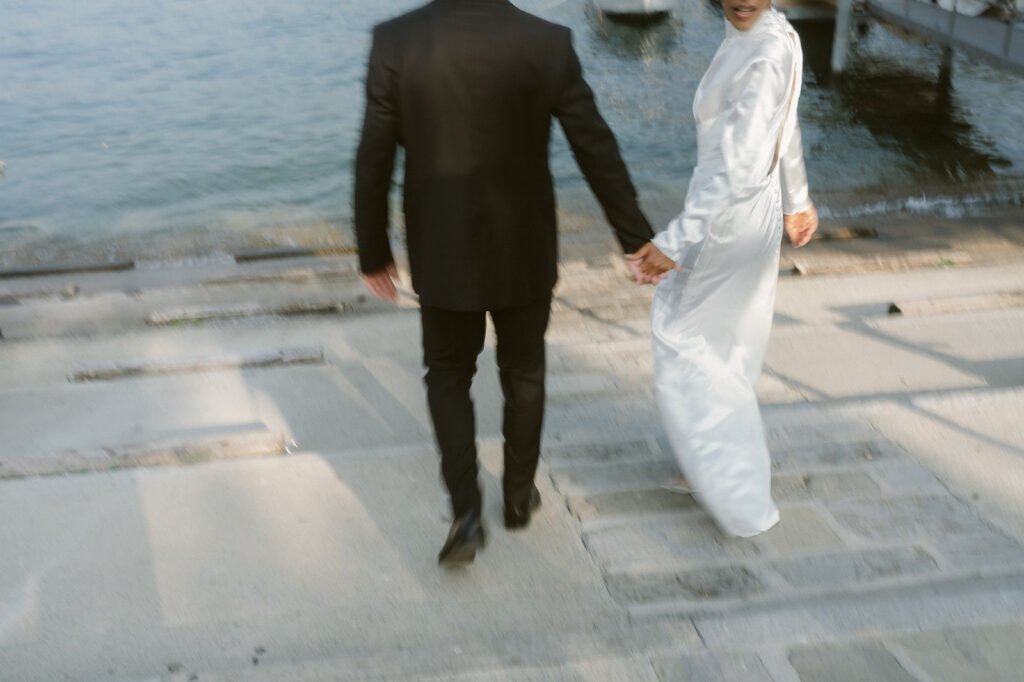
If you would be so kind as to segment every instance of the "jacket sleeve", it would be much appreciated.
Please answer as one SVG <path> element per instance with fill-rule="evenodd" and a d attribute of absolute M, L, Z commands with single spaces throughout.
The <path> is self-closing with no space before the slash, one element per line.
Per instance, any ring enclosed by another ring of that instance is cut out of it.
<path fill-rule="evenodd" d="M 366 82 L 366 106 L 361 137 L 357 153 L 354 198 L 355 228 L 361 271 L 367 273 L 378 271 L 393 261 L 388 235 L 389 217 L 389 197 L 398 139 L 398 114 L 395 88 L 394 67 L 384 49 L 379 29 L 374 31 Z"/>
<path fill-rule="evenodd" d="M 571 34 L 567 29 L 565 44 L 567 53 L 561 86 L 557 95 L 553 112 L 564 132 L 577 162 L 588 184 L 598 200 L 624 251 L 630 253 L 636 251 L 654 235 L 648 221 L 639 207 L 637 194 L 620 154 L 616 139 L 599 112 L 591 89 L 584 79 L 581 66 L 571 42 Z"/>

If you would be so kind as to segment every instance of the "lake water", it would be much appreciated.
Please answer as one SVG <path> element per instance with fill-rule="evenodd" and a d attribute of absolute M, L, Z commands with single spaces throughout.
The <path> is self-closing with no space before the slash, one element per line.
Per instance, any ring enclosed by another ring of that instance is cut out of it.
<path fill-rule="evenodd" d="M 362 86 L 371 26 L 421 3 L 414 0 L 88 0 L 5 0 L 0 29 L 0 158 L 6 163 L 6 179 L 0 177 L 0 265 L 81 258 L 137 257 L 147 259 L 215 258 L 234 249 L 278 245 L 351 244 L 351 175 L 363 107 Z M 800 112 L 813 195 L 824 217 L 839 219 L 897 210 L 958 215 L 1024 203 L 1024 79 L 957 55 L 949 80 L 941 78 L 939 48 L 898 38 L 876 24 L 858 39 L 847 78 L 833 84 L 828 76 L 831 24 L 799 24 L 807 65 Z M 622 26 L 603 19 L 590 0 L 514 0 L 517 6 L 573 28 L 584 71 L 620 144 L 653 222 L 660 225 L 680 209 L 696 151 L 690 104 L 698 81 L 723 35 L 723 19 L 703 0 L 678 0 L 671 19 L 649 28 Z M 553 168 L 564 210 L 589 218 L 599 214 L 562 139 L 557 135 L 552 147 Z"/>

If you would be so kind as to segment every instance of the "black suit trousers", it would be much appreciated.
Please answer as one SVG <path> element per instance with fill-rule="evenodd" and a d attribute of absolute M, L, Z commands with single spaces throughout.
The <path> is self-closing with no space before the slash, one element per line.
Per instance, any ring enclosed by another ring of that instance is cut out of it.
<path fill-rule="evenodd" d="M 422 334 L 428 403 L 441 456 L 441 472 L 450 495 L 454 515 L 458 517 L 473 509 L 480 510 L 482 501 L 478 480 L 475 417 L 470 388 L 476 369 L 476 360 L 484 345 L 487 312 L 483 311 L 456 311 L 426 306 L 421 308 Z M 503 493 L 506 497 L 526 489 L 533 483 L 539 457 L 545 398 L 545 350 L 544 337 L 550 313 L 551 300 L 549 296 L 533 303 L 490 311 L 497 338 L 496 357 L 504 399 L 503 423 L 504 453 Z"/>

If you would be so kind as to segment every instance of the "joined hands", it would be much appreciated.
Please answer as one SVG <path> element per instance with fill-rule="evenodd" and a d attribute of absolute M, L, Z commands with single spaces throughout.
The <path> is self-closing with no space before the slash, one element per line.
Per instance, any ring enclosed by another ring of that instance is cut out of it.
<path fill-rule="evenodd" d="M 656 284 L 667 277 L 670 271 L 680 271 L 680 266 L 663 254 L 652 242 L 648 242 L 634 253 L 626 255 L 627 266 L 637 285 L 650 284 Z"/>
<path fill-rule="evenodd" d="M 798 248 L 804 246 L 810 241 L 818 226 L 818 215 L 815 207 L 813 206 L 800 213 L 784 215 L 784 228 L 788 236 L 793 247 Z"/>
<path fill-rule="evenodd" d="M 392 263 L 381 269 L 374 272 L 362 274 L 362 278 L 367 289 L 377 298 L 388 301 L 395 302 L 397 298 L 397 289 L 394 281 L 398 278 L 396 266 Z"/>

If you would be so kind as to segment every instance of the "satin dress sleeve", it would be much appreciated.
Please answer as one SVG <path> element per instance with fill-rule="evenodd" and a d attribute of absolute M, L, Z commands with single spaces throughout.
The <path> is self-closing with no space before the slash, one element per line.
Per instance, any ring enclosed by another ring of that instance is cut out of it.
<path fill-rule="evenodd" d="M 691 181 L 683 211 L 652 241 L 672 261 L 681 263 L 685 249 L 700 242 L 707 236 L 715 209 L 725 196 L 740 200 L 763 185 L 772 166 L 776 141 L 781 141 L 779 164 L 785 190 L 795 201 L 786 213 L 800 212 L 810 206 L 799 131 L 795 113 L 800 86 L 799 79 L 794 77 L 802 66 L 799 54 L 799 39 L 794 35 L 786 40 L 797 41 L 795 50 L 781 41 L 752 41 L 729 25 L 727 38 L 715 56 L 697 91 L 693 109 L 698 128 L 698 162 Z M 786 119 L 790 106 L 794 114 Z"/>

